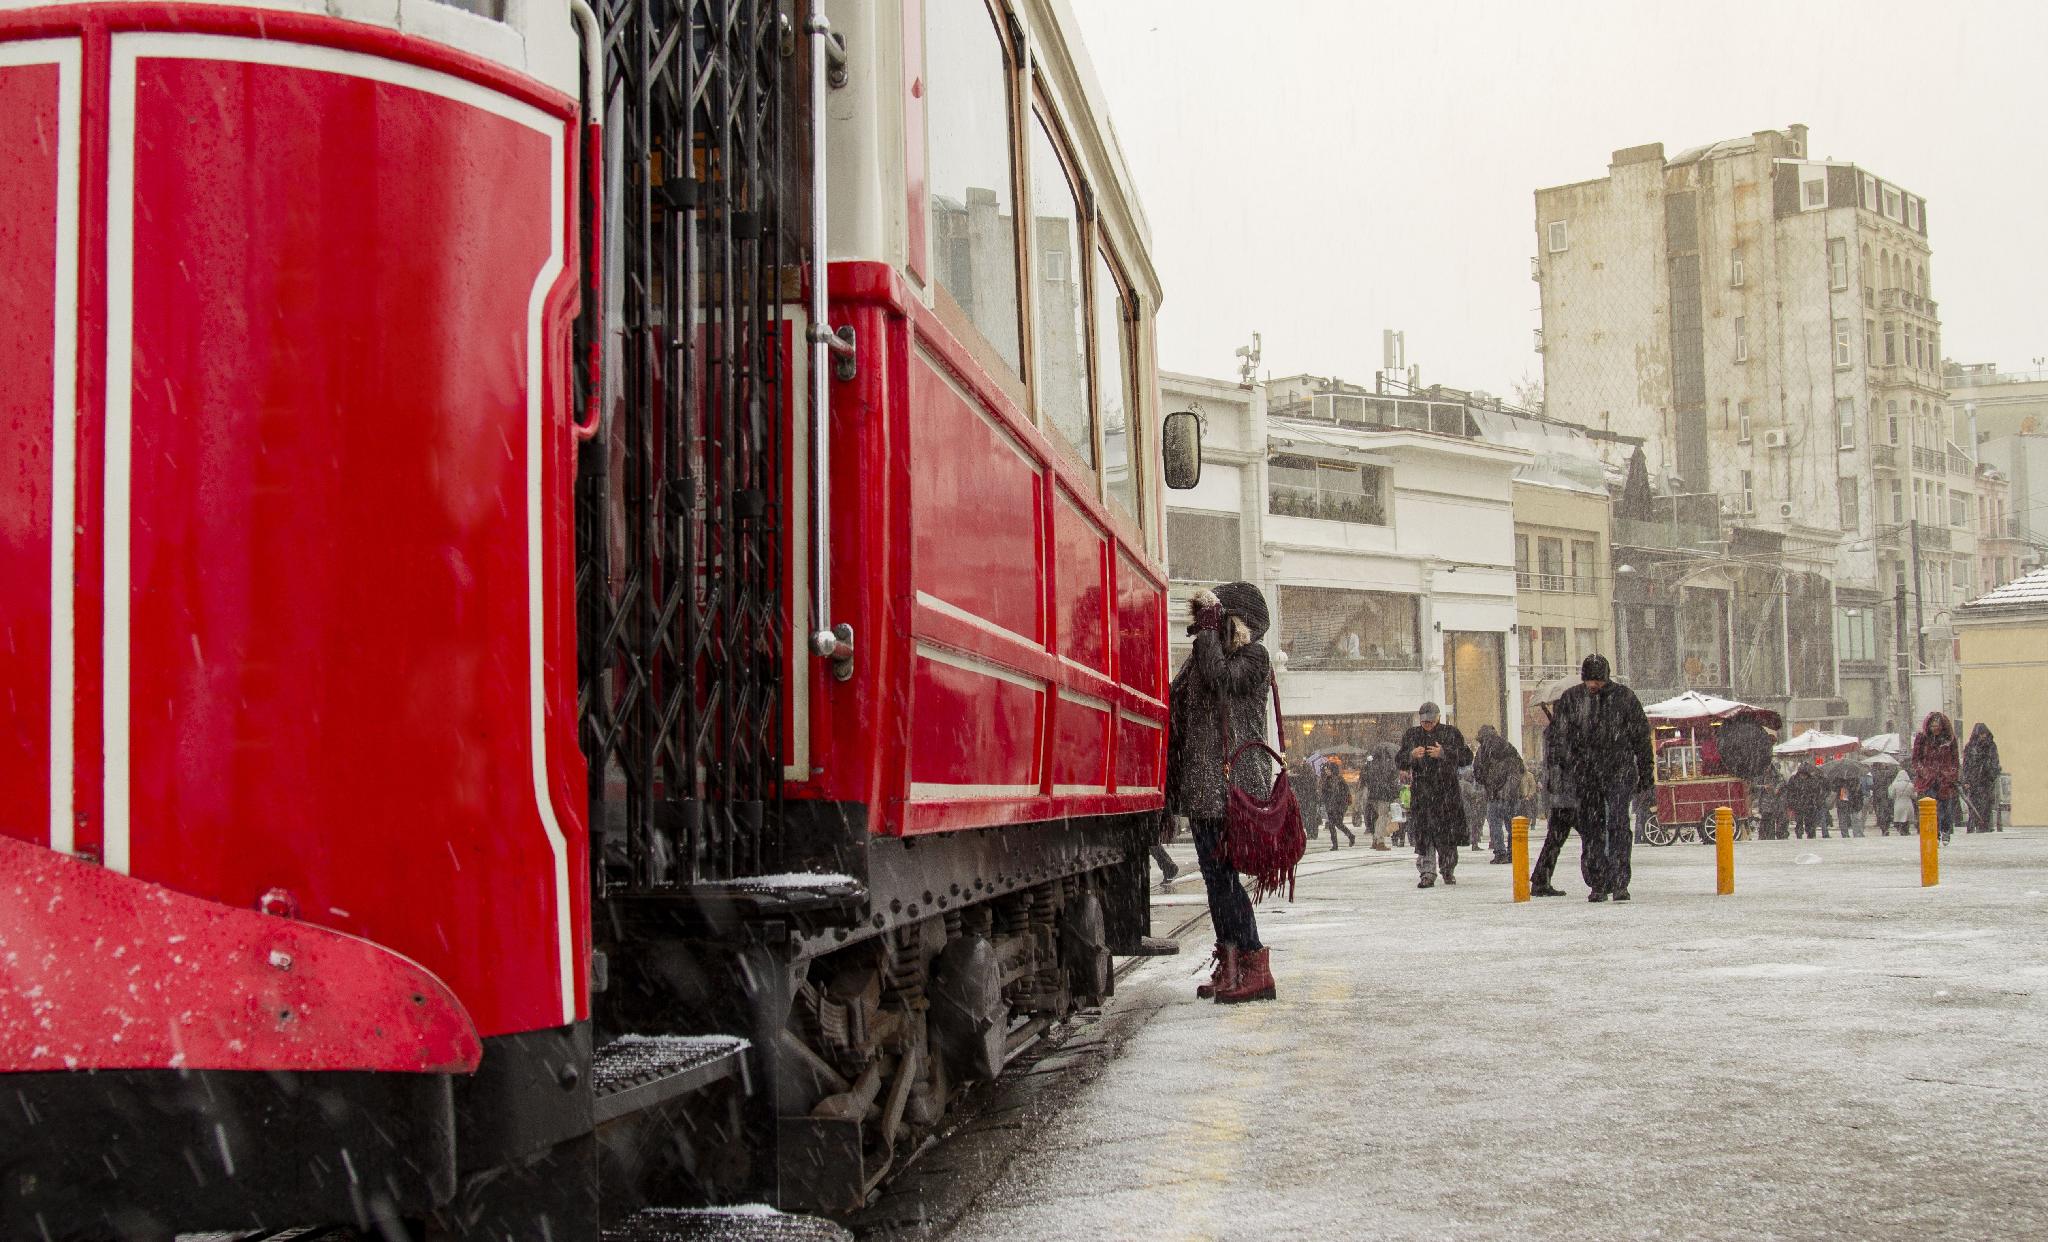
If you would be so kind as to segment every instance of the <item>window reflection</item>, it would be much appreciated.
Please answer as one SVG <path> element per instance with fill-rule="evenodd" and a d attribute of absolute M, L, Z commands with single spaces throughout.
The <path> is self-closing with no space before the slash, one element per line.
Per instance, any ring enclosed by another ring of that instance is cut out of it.
<path fill-rule="evenodd" d="M 1043 424 L 1055 430 L 1086 466 L 1094 467 L 1096 461 L 1088 385 L 1085 311 L 1081 281 L 1083 236 L 1077 197 L 1043 117 L 1034 115 L 1030 152 L 1034 302 L 1034 371 L 1031 380 Z"/>
<path fill-rule="evenodd" d="M 1011 156 L 1008 64 L 998 31 L 981 0 L 931 0 L 928 6 L 929 170 L 933 224 L 933 258 L 937 279 L 1001 358 L 1021 374 L 1016 235 Z"/>
<path fill-rule="evenodd" d="M 1130 390 L 1133 348 L 1130 307 L 1106 254 L 1098 249 L 1093 274 L 1097 360 L 1096 372 L 1103 437 L 1103 471 L 1108 499 L 1127 516 L 1139 514 L 1139 491 L 1133 463 L 1143 460 L 1138 447 L 1138 421 Z"/>

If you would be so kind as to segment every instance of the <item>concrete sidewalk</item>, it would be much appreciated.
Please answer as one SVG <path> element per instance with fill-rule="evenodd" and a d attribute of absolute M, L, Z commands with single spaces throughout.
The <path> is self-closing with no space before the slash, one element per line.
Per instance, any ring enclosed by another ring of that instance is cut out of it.
<path fill-rule="evenodd" d="M 2042 1025 L 2048 957 L 2048 829 L 1958 837 L 1943 853 L 1943 885 L 1921 889 L 1914 838 L 1739 843 L 1737 894 L 1717 899 L 1710 847 L 1636 848 L 1633 903 L 1591 905 L 1577 882 L 1574 839 L 1558 878 L 1572 896 L 1513 905 L 1507 869 L 1467 850 L 1456 887 L 1417 891 L 1413 865 L 1333 865 L 1390 859 L 1388 854 L 1310 852 L 1296 901 L 1259 910 L 1281 989 L 1279 1002 L 1221 1008 L 1192 997 L 1205 954 L 1154 960 L 1125 980 L 1107 1016 L 1121 1051 L 1053 1117 L 1017 1134 L 1004 1170 L 952 1231 L 956 1239 L 1217 1237 L 2008 1237 L 2048 1235 L 2048 1192 L 2040 1173 L 2048 1130 L 2048 1036 Z"/>

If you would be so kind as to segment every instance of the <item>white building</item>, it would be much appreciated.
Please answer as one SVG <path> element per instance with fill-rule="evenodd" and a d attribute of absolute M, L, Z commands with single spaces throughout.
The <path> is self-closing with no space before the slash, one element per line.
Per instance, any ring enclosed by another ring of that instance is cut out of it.
<path fill-rule="evenodd" d="M 1292 743 L 1360 746 L 1398 736 L 1422 701 L 1435 699 L 1469 739 L 1486 723 L 1517 736 L 1510 690 L 1519 679 L 1512 495 L 1516 469 L 1531 459 L 1525 451 L 1484 443 L 1463 401 L 1431 401 L 1426 395 L 1380 396 L 1334 381 L 1303 375 L 1252 386 L 1165 372 L 1160 379 L 1165 411 L 1194 410 L 1204 417 L 1204 468 L 1198 488 L 1168 496 L 1168 557 L 1176 608 L 1199 587 L 1240 577 L 1261 586 L 1274 612 L 1271 634 Z"/>

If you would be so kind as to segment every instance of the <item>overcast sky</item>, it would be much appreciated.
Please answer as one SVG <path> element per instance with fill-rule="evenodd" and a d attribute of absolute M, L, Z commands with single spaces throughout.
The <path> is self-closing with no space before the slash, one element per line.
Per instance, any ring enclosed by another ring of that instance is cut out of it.
<path fill-rule="evenodd" d="M 2048 4 L 1657 3 L 1367 3 L 1362 0 L 1072 0 L 1148 214 L 1166 296 L 1159 327 L 1164 367 L 1217 377 L 1234 373 L 1233 350 L 1260 330 L 1271 375 L 1310 372 L 1369 382 L 1380 361 L 1382 328 L 1402 328 L 1423 380 L 1511 395 L 1517 379 L 1542 377 L 1530 330 L 1538 325 L 1538 289 L 1527 273 L 1535 245 L 1533 189 L 1603 176 L 1612 150 L 1661 140 L 1669 156 L 1693 145 L 1806 122 L 1812 157 L 1852 161 L 1927 198 L 1930 213 L 1931 275 L 1948 356 L 2024 371 L 2048 351 L 2048 157 Z"/>

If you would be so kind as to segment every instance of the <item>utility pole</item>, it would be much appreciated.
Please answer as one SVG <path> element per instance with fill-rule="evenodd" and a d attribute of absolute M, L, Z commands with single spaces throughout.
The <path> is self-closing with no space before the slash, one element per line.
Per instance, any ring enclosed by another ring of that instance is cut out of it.
<path fill-rule="evenodd" d="M 1910 718 L 1910 677 L 1907 657 L 1906 594 L 1905 578 L 1901 574 L 1896 581 L 1895 608 L 1895 648 L 1898 664 L 1898 683 L 1900 696 L 1908 705 L 1901 718 Z"/>

